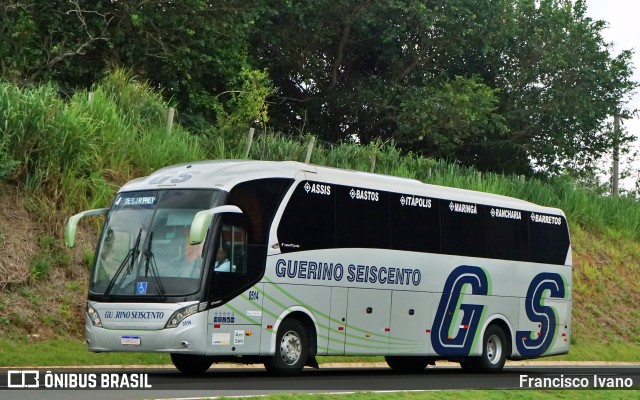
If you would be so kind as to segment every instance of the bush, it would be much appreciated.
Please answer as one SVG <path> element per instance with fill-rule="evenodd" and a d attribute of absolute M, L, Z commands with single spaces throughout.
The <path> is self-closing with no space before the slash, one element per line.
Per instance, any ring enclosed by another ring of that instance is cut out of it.
<path fill-rule="evenodd" d="M 18 161 L 14 160 L 8 152 L 7 147 L 7 141 L 5 137 L 0 130 L 0 181 L 9 179 L 16 168 L 18 167 L 19 163 Z"/>
<path fill-rule="evenodd" d="M 5 118 L 0 139 L 0 178 L 11 174 L 24 185 L 31 198 L 32 209 L 43 219 L 51 220 L 53 229 L 59 229 L 63 219 L 80 210 L 107 206 L 119 186 L 133 177 L 143 175 L 168 164 L 203 159 L 204 154 L 197 140 L 178 126 L 171 136 L 167 135 L 165 124 L 167 105 L 158 93 L 153 92 L 146 84 L 137 82 L 119 69 L 109 75 L 89 92 L 78 92 L 68 101 L 61 100 L 55 87 L 48 85 L 35 88 L 18 88 L 7 83 L 0 83 L 0 112 Z M 50 212 L 58 209 L 58 214 Z"/>

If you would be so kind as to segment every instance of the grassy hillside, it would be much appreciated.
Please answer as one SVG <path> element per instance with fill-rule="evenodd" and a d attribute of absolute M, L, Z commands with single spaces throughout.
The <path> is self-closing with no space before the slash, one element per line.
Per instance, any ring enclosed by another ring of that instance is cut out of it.
<path fill-rule="evenodd" d="M 211 132 L 187 132 L 178 125 L 167 135 L 165 124 L 167 105 L 150 88 L 117 71 L 94 88 L 91 95 L 82 91 L 69 99 L 61 98 L 54 87 L 22 89 L 0 82 L 0 191 L 0 336 L 29 341 L 39 341 L 56 337 L 80 338 L 83 333 L 83 311 L 88 270 L 98 227 L 97 222 L 84 224 L 73 253 L 62 247 L 62 228 L 67 216 L 84 209 L 107 206 L 119 185 L 132 178 L 169 164 L 200 159 L 242 158 L 246 141 L 241 135 L 231 138 Z M 418 179 L 425 182 L 508 195 L 563 209 L 570 222 L 574 255 L 574 289 L 573 340 L 576 344 L 630 342 L 640 347 L 640 272 L 640 208 L 634 198 L 613 199 L 594 195 L 565 178 L 544 181 L 488 174 L 412 155 L 401 155 L 393 145 L 379 143 L 366 146 L 347 144 L 316 146 L 311 161 L 316 164 L 369 171 L 374 166 L 375 172 Z M 305 160 L 308 138 L 296 139 L 259 135 L 251 149 L 249 158 L 271 160 Z"/>

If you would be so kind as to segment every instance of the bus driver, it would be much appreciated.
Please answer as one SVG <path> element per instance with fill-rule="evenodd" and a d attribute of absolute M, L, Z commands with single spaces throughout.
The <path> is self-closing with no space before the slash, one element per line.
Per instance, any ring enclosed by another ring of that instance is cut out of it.
<path fill-rule="evenodd" d="M 228 257 L 228 251 L 224 246 L 220 246 L 216 254 L 216 261 L 213 269 L 217 272 L 231 272 L 231 265 L 230 261 Z"/>

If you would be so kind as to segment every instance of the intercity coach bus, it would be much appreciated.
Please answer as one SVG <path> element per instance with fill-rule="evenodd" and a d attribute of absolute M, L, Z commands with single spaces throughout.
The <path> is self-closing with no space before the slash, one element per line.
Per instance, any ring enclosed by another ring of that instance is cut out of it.
<path fill-rule="evenodd" d="M 214 362 L 263 363 L 269 372 L 282 376 L 299 374 L 304 366 L 317 367 L 316 355 L 381 355 L 396 370 L 421 370 L 441 359 L 460 363 L 465 370 L 500 372 L 507 359 L 525 359 L 567 353 L 570 344 L 572 259 L 567 223 L 563 211 L 504 196 L 426 184 L 415 180 L 288 162 L 244 161 L 204 161 L 168 167 L 123 185 L 110 208 L 82 212 L 70 218 L 65 231 L 66 244 L 72 248 L 79 219 L 89 215 L 106 215 L 91 270 L 86 309 L 86 344 L 91 352 L 166 352 L 180 372 L 204 373 Z"/>

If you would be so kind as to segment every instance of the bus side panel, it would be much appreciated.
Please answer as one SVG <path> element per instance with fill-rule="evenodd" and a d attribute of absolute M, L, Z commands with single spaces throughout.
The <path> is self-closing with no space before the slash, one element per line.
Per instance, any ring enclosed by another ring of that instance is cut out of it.
<path fill-rule="evenodd" d="M 554 299 L 546 298 L 541 301 L 533 299 L 533 304 L 536 304 L 535 314 L 527 313 L 527 309 L 531 310 L 532 299 L 524 297 L 521 301 L 519 330 L 515 334 L 515 344 L 516 355 L 525 358 L 532 358 L 556 354 L 568 353 L 570 335 L 570 319 L 571 301 L 560 299 Z"/>
<path fill-rule="evenodd" d="M 271 325 L 274 329 L 265 332 L 262 338 L 261 349 L 260 353 L 264 355 L 272 355 L 275 351 L 275 339 L 277 332 L 277 328 L 283 319 L 292 311 L 296 309 L 304 309 L 309 311 L 310 317 L 316 321 L 318 342 L 326 341 L 328 335 L 329 323 L 331 290 L 331 286 L 319 286 L 288 284 L 264 283 L 263 326 Z"/>
<path fill-rule="evenodd" d="M 261 342 L 262 306 L 263 300 L 264 284 L 259 283 L 224 305 L 208 310 L 207 323 L 207 355 L 228 355 L 259 354 Z"/>
<path fill-rule="evenodd" d="M 445 356 L 455 354 L 462 348 L 468 349 L 468 356 L 481 356 L 483 349 L 483 336 L 488 325 L 497 320 L 503 321 L 512 329 L 511 336 L 505 331 L 507 341 L 512 342 L 513 332 L 518 323 L 518 312 L 519 302 L 517 298 L 506 298 L 502 296 L 491 296 L 464 294 L 460 301 L 460 305 L 455 312 L 450 323 L 444 325 L 444 329 L 448 329 L 442 334 L 437 331 L 438 327 L 434 326 L 431 334 L 434 339 L 448 337 L 450 342 L 445 342 L 441 345 L 446 349 L 450 348 L 452 352 L 439 353 Z M 466 316 L 462 308 L 466 305 L 483 306 L 482 310 L 480 315 Z M 461 338 L 465 338 L 460 343 Z"/>
<path fill-rule="evenodd" d="M 345 346 L 345 354 L 361 354 L 365 355 L 380 354 L 387 354 L 389 341 L 391 302 L 391 290 L 349 288 L 347 314 L 347 338 Z"/>
<path fill-rule="evenodd" d="M 555 311 L 557 320 L 556 321 L 555 334 L 554 339 L 548 351 L 544 355 L 562 354 L 567 353 L 569 349 L 570 331 L 570 321 L 569 319 L 571 311 L 571 301 L 555 299 L 549 299 L 545 301 L 545 305 L 552 307 Z"/>
<path fill-rule="evenodd" d="M 432 310 L 437 303 L 431 303 L 430 296 L 427 292 L 418 292 L 394 290 L 392 294 L 391 324 L 388 354 L 401 355 L 426 355 L 431 352 L 430 335 L 430 329 L 432 318 Z"/>
<path fill-rule="evenodd" d="M 321 345 L 321 337 L 318 338 L 318 355 L 344 355 L 345 351 L 346 329 L 347 305 L 348 288 L 340 287 L 331 287 L 331 305 L 328 340 L 322 342 L 327 344 L 324 348 Z"/>
<path fill-rule="evenodd" d="M 510 297 L 506 297 L 493 295 L 484 297 L 484 301 L 482 301 L 482 296 L 475 296 L 478 302 L 485 305 L 480 323 L 480 326 L 474 339 L 474 345 L 469 355 L 480 356 L 483 351 L 483 345 L 484 333 L 487 327 L 492 323 L 499 321 L 506 323 L 511 332 L 505 331 L 506 340 L 510 344 L 513 353 L 514 347 L 513 339 L 518 325 L 521 321 L 519 313 L 520 302 L 518 298 Z M 508 358 L 512 354 L 507 354 Z"/>

